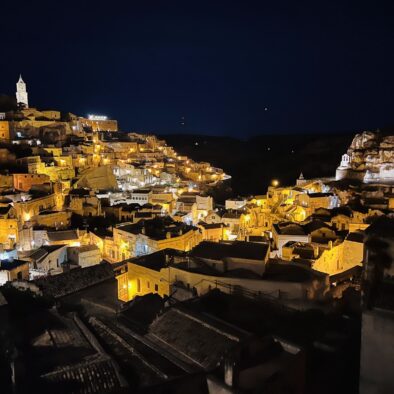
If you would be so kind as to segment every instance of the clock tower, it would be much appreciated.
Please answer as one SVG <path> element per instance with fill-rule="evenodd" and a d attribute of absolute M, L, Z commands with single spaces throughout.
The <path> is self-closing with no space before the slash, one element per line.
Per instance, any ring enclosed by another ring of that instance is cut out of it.
<path fill-rule="evenodd" d="M 21 76 L 21 74 L 16 85 L 17 88 L 16 95 L 17 104 L 21 104 L 20 103 L 24 104 L 25 107 L 28 108 L 28 94 L 26 90 L 26 85 Z"/>

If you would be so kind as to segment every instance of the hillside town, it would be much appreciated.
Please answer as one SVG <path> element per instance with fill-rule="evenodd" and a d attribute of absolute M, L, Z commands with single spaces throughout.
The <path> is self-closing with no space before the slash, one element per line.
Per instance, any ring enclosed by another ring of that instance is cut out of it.
<path fill-rule="evenodd" d="M 16 335 L 1 346 L 4 386 L 23 392 L 30 384 L 45 392 L 61 385 L 59 392 L 115 392 L 132 388 L 133 392 L 236 393 L 328 392 L 318 386 L 321 376 L 330 372 L 349 390 L 360 384 L 360 392 L 373 392 L 376 385 L 393 388 L 392 375 L 379 364 L 393 362 L 394 347 L 385 340 L 392 336 L 394 299 L 394 136 L 368 131 L 357 134 L 347 152 L 332 152 L 338 155 L 338 168 L 331 178 L 310 179 L 302 172 L 292 185 L 283 185 L 274 178 L 265 195 L 233 196 L 223 201 L 215 200 L 211 191 L 231 184 L 231 174 L 206 162 L 198 162 L 181 154 L 155 135 L 123 131 L 116 120 L 95 114 L 84 116 L 30 107 L 27 86 L 20 75 L 16 85 L 17 109 L 0 113 L 0 301 L 0 316 L 6 322 L 0 330 L 3 339 L 12 331 Z M 17 337 L 25 329 L 24 339 Z"/>

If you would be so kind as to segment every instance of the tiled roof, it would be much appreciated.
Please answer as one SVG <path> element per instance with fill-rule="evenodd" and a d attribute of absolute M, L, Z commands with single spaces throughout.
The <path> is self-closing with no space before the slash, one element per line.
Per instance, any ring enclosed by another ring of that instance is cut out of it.
<path fill-rule="evenodd" d="M 32 252 L 28 257 L 33 260 L 38 262 L 39 261 L 49 254 L 59 249 L 64 247 L 66 245 L 44 245 Z"/>
<path fill-rule="evenodd" d="M 49 231 L 47 232 L 48 236 L 49 241 L 58 241 L 75 240 L 79 238 L 76 230 L 66 230 L 62 231 Z"/>
<path fill-rule="evenodd" d="M 121 388 L 117 373 L 111 360 L 103 356 L 101 356 L 96 359 L 83 362 L 79 364 L 67 366 L 41 376 L 45 380 L 55 383 L 64 387 L 70 387 L 74 393 L 99 393 L 110 392 Z"/>
<path fill-rule="evenodd" d="M 33 281 L 42 291 L 46 295 L 51 297 L 58 298 L 77 292 L 93 285 L 97 284 L 114 277 L 113 269 L 109 263 L 104 263 L 85 268 L 75 269 L 62 274 L 40 278 Z"/>
<path fill-rule="evenodd" d="M 226 352 L 236 347 L 242 339 L 248 337 L 247 333 L 212 318 L 204 315 L 195 314 L 177 307 L 173 307 L 157 318 L 151 325 L 149 331 L 150 335 L 160 339 L 162 343 L 167 345 L 175 352 L 184 355 L 195 365 L 197 365 L 206 370 L 214 369 L 218 364 Z"/>

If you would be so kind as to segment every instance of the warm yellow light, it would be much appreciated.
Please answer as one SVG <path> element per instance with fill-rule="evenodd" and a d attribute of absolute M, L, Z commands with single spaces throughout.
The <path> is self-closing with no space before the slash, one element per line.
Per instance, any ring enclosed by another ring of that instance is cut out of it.
<path fill-rule="evenodd" d="M 277 187 L 279 185 L 279 181 L 277 179 L 273 179 L 275 180 L 272 180 L 271 184 L 273 185 L 271 186 Z"/>
<path fill-rule="evenodd" d="M 30 213 L 24 213 L 24 221 L 28 221 L 32 218 L 31 217 Z"/>
<path fill-rule="evenodd" d="M 122 240 L 121 239 L 120 248 L 121 249 L 126 249 L 128 247 L 128 243 Z"/>

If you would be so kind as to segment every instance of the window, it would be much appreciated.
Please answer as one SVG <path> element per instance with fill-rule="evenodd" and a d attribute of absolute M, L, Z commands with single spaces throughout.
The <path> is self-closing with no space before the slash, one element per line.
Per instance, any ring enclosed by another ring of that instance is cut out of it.
<path fill-rule="evenodd" d="M 139 278 L 137 280 L 137 292 L 141 292 L 141 282 Z"/>
<path fill-rule="evenodd" d="M 150 289 L 150 283 L 151 282 L 147 281 L 147 288 Z"/>
<path fill-rule="evenodd" d="M 158 284 L 155 284 L 155 292 L 158 292 L 159 288 L 158 289 Z"/>

